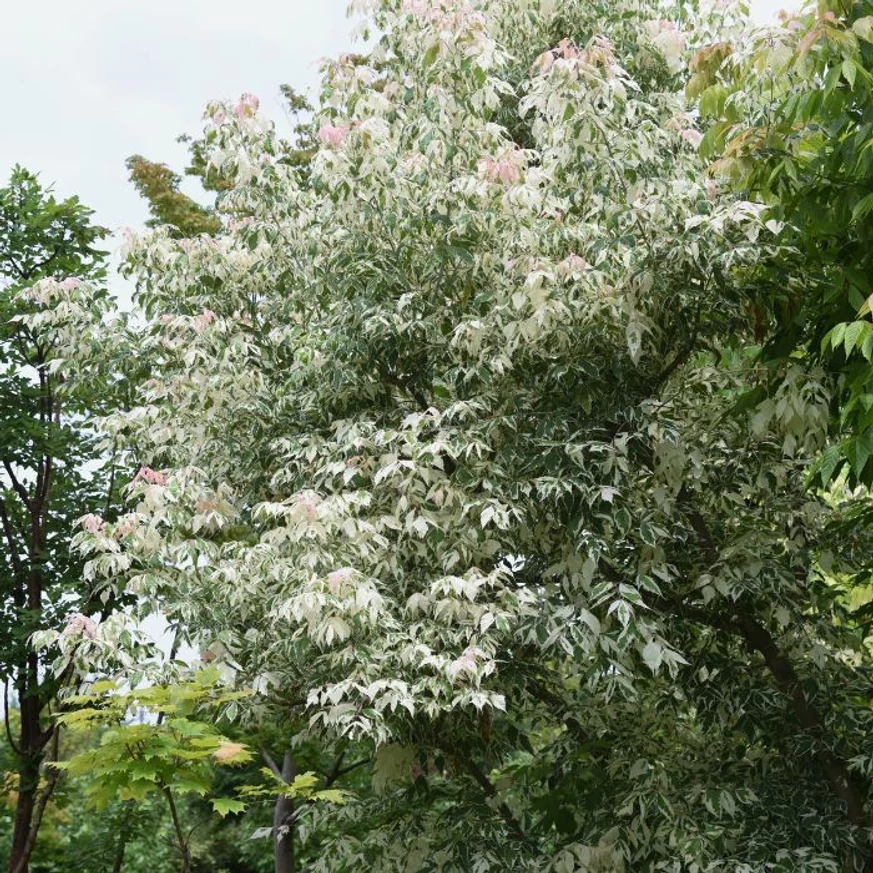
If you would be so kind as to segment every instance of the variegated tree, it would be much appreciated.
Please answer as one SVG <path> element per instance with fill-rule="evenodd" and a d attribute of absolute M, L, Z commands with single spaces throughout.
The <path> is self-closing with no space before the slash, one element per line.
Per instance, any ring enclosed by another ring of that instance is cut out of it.
<path fill-rule="evenodd" d="M 142 352 L 158 363 L 134 413 L 107 422 L 107 433 L 148 464 L 134 485 L 130 515 L 80 534 L 94 576 L 158 604 L 259 694 L 239 717 L 256 718 L 266 710 L 302 727 L 297 738 L 352 738 L 373 748 L 373 795 L 342 807 L 302 808 L 276 824 L 320 846 L 311 870 L 869 870 L 869 655 L 830 584 L 864 548 L 837 525 L 853 495 L 810 493 L 805 478 L 826 433 L 830 384 L 822 373 L 785 364 L 769 402 L 750 415 L 734 407 L 746 390 L 772 381 L 750 353 L 754 330 L 743 287 L 776 243 L 754 205 L 734 199 L 703 173 L 694 105 L 682 93 L 687 63 L 717 40 L 742 38 L 735 11 L 567 0 L 388 0 L 365 5 L 378 40 L 370 55 L 326 63 L 317 130 L 321 145 L 304 178 L 253 97 L 210 107 L 202 154 L 234 185 L 220 200 L 221 233 L 181 241 L 159 230 L 131 242 L 127 258 L 146 320 Z"/>

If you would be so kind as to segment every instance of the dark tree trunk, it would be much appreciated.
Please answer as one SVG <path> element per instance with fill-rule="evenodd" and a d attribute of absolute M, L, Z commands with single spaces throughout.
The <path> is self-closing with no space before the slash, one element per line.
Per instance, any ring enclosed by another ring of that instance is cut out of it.
<path fill-rule="evenodd" d="M 293 798 L 280 795 L 275 801 L 273 824 L 273 836 L 275 873 L 296 873 L 296 865 L 293 822 L 295 810 Z M 281 776 L 286 783 L 292 782 L 296 775 L 296 765 L 289 749 L 284 755 Z M 282 828 L 288 828 L 285 833 Z"/>
<path fill-rule="evenodd" d="M 12 873 L 27 873 L 44 807 L 52 793 L 54 781 L 43 798 L 38 799 L 40 771 L 47 743 L 55 734 L 53 730 L 43 731 L 41 718 L 44 701 L 45 687 L 40 682 L 38 655 L 30 650 L 17 668 L 16 688 L 20 708 L 19 773 L 19 790 L 8 870 Z M 37 623 L 42 611 L 43 578 L 42 573 L 44 523 L 49 501 L 52 476 L 52 457 L 46 456 L 40 460 L 33 497 L 29 495 L 15 476 L 10 464 L 4 460 L 3 464 L 29 516 L 30 524 L 28 548 L 26 590 L 20 584 L 13 595 L 17 609 L 25 607 Z M 46 418 L 50 417 L 52 408 L 47 378 L 40 367 L 40 379 L 43 390 Z"/>
<path fill-rule="evenodd" d="M 12 843 L 8 869 L 12 873 L 27 873 L 29 859 L 36 837 L 32 832 L 39 788 L 40 768 L 44 755 L 45 746 L 52 734 L 44 734 L 41 728 L 39 698 L 32 692 L 35 687 L 38 693 L 38 672 L 36 656 L 30 653 L 25 664 L 19 665 L 18 696 L 20 709 L 19 758 L 19 783 Z"/>
<path fill-rule="evenodd" d="M 24 756 L 19 767 L 19 787 L 11 851 L 8 868 L 9 873 L 27 873 L 30 852 L 29 839 L 37 797 L 39 777 L 39 764 L 30 756 Z"/>

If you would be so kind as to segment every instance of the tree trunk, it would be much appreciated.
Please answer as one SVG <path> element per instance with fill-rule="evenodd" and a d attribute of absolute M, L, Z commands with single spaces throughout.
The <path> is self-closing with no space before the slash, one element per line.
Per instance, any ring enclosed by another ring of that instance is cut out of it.
<path fill-rule="evenodd" d="M 41 764 L 44 758 L 44 748 L 54 732 L 43 733 L 40 719 L 40 702 L 32 689 L 38 689 L 38 667 L 35 653 L 29 653 L 25 662 L 19 666 L 18 695 L 20 711 L 20 723 L 18 755 L 19 759 L 19 781 L 13 837 L 8 869 L 12 873 L 27 873 L 30 855 L 33 850 L 36 834 L 32 833 L 37 805 Z"/>
<path fill-rule="evenodd" d="M 171 813 L 171 817 L 174 828 L 182 862 L 182 873 L 191 873 L 191 858 L 187 840 L 186 840 L 178 814 L 171 787 L 166 784 L 163 789 Z"/>
<path fill-rule="evenodd" d="M 9 873 L 27 873 L 31 848 L 29 839 L 37 797 L 39 778 L 39 765 L 32 755 L 25 752 L 19 767 L 19 787 L 11 851 L 8 867 Z"/>
<path fill-rule="evenodd" d="M 132 809 L 130 805 L 126 805 L 125 813 L 120 822 L 119 837 L 116 853 L 112 869 L 112 873 L 121 873 L 123 865 L 130 832 L 130 823 L 132 815 Z"/>
<path fill-rule="evenodd" d="M 273 824 L 273 837 L 275 873 L 295 873 L 296 867 L 293 820 L 295 810 L 293 798 L 280 795 L 275 801 Z M 296 765 L 289 749 L 284 754 L 281 776 L 286 783 L 291 783 L 296 775 Z M 287 828 L 287 832 L 282 832 L 282 827 Z"/>

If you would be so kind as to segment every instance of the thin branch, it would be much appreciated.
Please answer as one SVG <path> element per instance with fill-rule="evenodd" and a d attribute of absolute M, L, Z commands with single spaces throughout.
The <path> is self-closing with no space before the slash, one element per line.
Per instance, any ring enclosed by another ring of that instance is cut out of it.
<path fill-rule="evenodd" d="M 334 778 L 326 779 L 325 787 L 330 787 L 334 782 L 361 766 L 370 763 L 371 759 L 369 758 L 363 758 L 339 770 Z"/>
<path fill-rule="evenodd" d="M 11 465 L 8 460 L 3 459 L 2 463 L 11 482 L 13 488 L 29 511 L 31 508 L 30 499 L 27 491 L 17 478 Z"/>
<path fill-rule="evenodd" d="M 40 487 L 35 498 L 35 502 L 38 507 L 38 511 L 41 513 L 45 511 L 47 505 L 51 487 L 54 458 L 50 455 L 44 456 L 44 463 L 42 469 L 42 478 Z"/>
<path fill-rule="evenodd" d="M 686 342 L 683 346 L 677 353 L 673 360 L 660 371 L 656 377 L 656 385 L 661 385 L 681 366 L 685 363 L 693 352 L 696 346 L 700 320 L 700 301 L 698 301 L 695 313 L 693 326 Z"/>
<path fill-rule="evenodd" d="M 187 836 L 185 841 L 186 847 L 190 846 L 191 839 L 193 835 L 196 830 L 205 826 L 210 823 L 210 819 L 204 819 L 198 822 L 197 822 L 190 828 Z"/>
<path fill-rule="evenodd" d="M 328 787 L 338 778 L 343 759 L 346 753 L 346 749 L 344 746 L 339 752 L 327 774 L 325 776 L 325 786 Z"/>

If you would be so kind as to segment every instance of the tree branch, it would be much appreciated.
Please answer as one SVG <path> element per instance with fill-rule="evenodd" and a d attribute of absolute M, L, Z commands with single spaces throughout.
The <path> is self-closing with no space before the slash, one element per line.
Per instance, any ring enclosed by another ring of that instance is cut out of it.
<path fill-rule="evenodd" d="M 824 717 L 808 699 L 793 664 L 779 648 L 770 631 L 740 604 L 736 603 L 731 606 L 733 615 L 718 617 L 709 616 L 705 611 L 678 605 L 679 612 L 718 629 L 732 632 L 742 637 L 749 649 L 761 655 L 778 688 L 789 698 L 798 721 L 803 729 L 825 741 L 827 729 Z M 864 807 L 864 794 L 842 760 L 828 748 L 822 747 L 814 753 L 835 796 L 845 804 L 847 817 L 852 824 L 860 828 L 869 827 Z M 706 521 L 700 512 L 690 504 L 690 496 L 684 488 L 680 493 L 679 501 L 702 547 L 707 561 L 712 565 L 718 562 L 720 555 L 713 536 Z"/>
<path fill-rule="evenodd" d="M 277 778 L 281 779 L 282 777 L 281 771 L 265 747 L 261 747 L 260 752 L 262 757 L 270 770 Z"/>
<path fill-rule="evenodd" d="M 694 318 L 693 326 L 686 342 L 683 346 L 676 354 L 673 360 L 660 371 L 656 377 L 656 385 L 660 385 L 666 381 L 677 369 L 685 363 L 693 352 L 696 346 L 700 320 L 700 301 L 698 301 Z"/>
<path fill-rule="evenodd" d="M 498 792 L 487 776 L 471 758 L 462 754 L 459 758 L 469 773 L 482 789 L 488 799 L 493 800 L 497 799 L 497 808 L 511 833 L 522 843 L 528 847 L 536 854 L 540 854 L 538 847 L 524 832 L 520 823 L 506 803 L 498 798 Z"/>
<path fill-rule="evenodd" d="M 346 748 L 342 748 L 339 752 L 327 774 L 325 774 L 325 787 L 329 787 L 339 776 L 341 765 L 346 753 Z"/>
<path fill-rule="evenodd" d="M 331 776 L 329 775 L 325 782 L 325 789 L 331 786 L 334 782 L 361 766 L 370 763 L 371 758 L 363 758 L 337 771 L 336 776 Z"/>
<path fill-rule="evenodd" d="M 29 496 L 27 491 L 17 478 L 11 465 L 8 460 L 3 459 L 2 463 L 11 482 L 13 489 L 18 495 L 26 507 L 30 512 L 31 506 Z"/>

